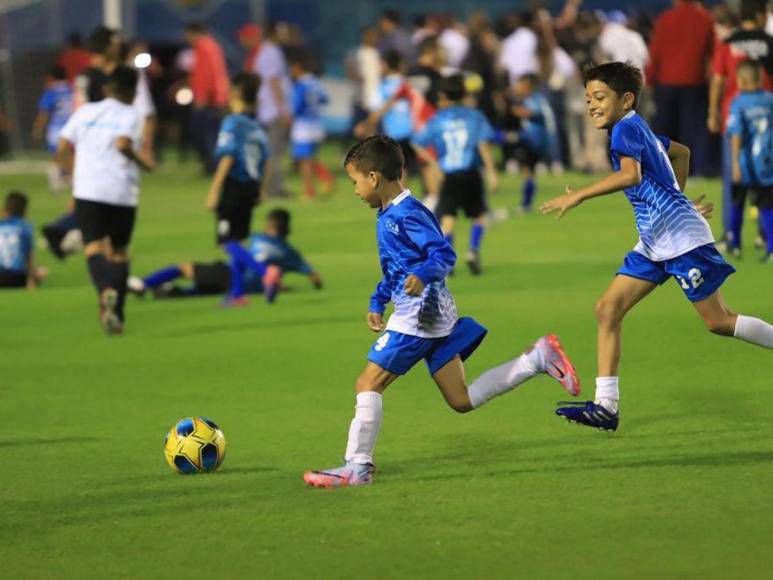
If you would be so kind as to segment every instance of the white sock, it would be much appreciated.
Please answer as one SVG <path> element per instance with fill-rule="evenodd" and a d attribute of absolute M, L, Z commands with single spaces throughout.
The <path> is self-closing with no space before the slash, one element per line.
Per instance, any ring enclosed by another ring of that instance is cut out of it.
<path fill-rule="evenodd" d="M 515 359 L 486 371 L 477 378 L 468 388 L 468 397 L 474 410 L 493 398 L 509 391 L 527 380 L 544 371 L 544 364 L 541 353 L 535 349 L 522 355 Z"/>
<path fill-rule="evenodd" d="M 738 315 L 734 333 L 734 337 L 750 343 L 773 349 L 773 325 L 757 318 L 742 315 Z"/>
<path fill-rule="evenodd" d="M 614 413 L 618 412 L 619 390 L 619 377 L 615 376 L 609 377 L 596 377 L 595 403 L 603 406 L 610 411 Z"/>
<path fill-rule="evenodd" d="M 346 462 L 352 462 L 360 464 L 373 463 L 373 452 L 380 427 L 383 413 L 383 398 L 380 393 L 367 391 L 357 394 L 356 398 L 355 415 L 350 426 L 345 457 Z"/>

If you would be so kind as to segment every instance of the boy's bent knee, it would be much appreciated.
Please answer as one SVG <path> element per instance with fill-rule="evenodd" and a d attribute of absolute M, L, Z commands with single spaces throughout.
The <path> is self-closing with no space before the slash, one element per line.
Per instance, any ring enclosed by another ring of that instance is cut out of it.
<path fill-rule="evenodd" d="M 617 301 L 605 298 L 600 298 L 595 305 L 595 311 L 596 317 L 599 322 L 618 322 L 623 319 L 624 313 L 622 305 Z"/>
<path fill-rule="evenodd" d="M 450 408 L 456 412 L 460 414 L 464 414 L 469 412 L 473 410 L 473 408 L 468 399 L 467 401 L 447 401 Z"/>

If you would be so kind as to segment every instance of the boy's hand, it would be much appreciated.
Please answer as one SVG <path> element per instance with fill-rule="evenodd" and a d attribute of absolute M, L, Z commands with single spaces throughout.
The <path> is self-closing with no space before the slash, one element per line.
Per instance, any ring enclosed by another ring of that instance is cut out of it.
<path fill-rule="evenodd" d="M 544 216 L 558 210 L 558 212 L 555 219 L 560 219 L 568 210 L 580 205 L 580 200 L 575 191 L 568 186 L 567 185 L 565 194 L 543 203 L 540 207 L 540 211 Z"/>
<path fill-rule="evenodd" d="M 405 281 L 404 288 L 407 294 L 413 296 L 420 296 L 424 290 L 425 286 L 419 277 L 413 274 L 412 274 L 407 277 Z"/>
<path fill-rule="evenodd" d="M 704 204 L 703 201 L 705 198 L 705 194 L 704 194 L 692 200 L 691 200 L 693 205 L 698 212 L 706 219 L 710 219 L 712 217 L 714 208 L 714 204 L 710 202 Z"/>
<path fill-rule="evenodd" d="M 382 314 L 373 312 L 368 312 L 366 318 L 368 326 L 372 331 L 377 332 L 381 332 L 384 328 L 384 326 Z"/>

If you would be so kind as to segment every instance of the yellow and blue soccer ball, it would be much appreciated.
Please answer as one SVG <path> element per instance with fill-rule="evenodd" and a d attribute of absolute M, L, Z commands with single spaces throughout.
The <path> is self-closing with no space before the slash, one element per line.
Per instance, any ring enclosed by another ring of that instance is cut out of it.
<path fill-rule="evenodd" d="M 191 417 L 180 420 L 168 433 L 164 441 L 164 451 L 167 462 L 174 471 L 186 475 L 200 472 L 213 472 L 221 465 L 225 457 L 226 445 L 226 439 L 221 429 L 212 421 L 203 417 Z"/>

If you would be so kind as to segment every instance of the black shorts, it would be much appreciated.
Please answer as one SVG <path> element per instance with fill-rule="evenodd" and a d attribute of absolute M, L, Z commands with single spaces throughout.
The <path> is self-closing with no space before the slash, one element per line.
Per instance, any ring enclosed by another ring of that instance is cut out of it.
<path fill-rule="evenodd" d="M 253 209 L 256 204 L 260 189 L 260 182 L 254 181 L 242 182 L 229 177 L 225 181 L 216 211 L 216 240 L 218 245 L 228 241 L 241 241 L 247 238 L 250 232 Z"/>
<path fill-rule="evenodd" d="M 197 291 L 202 294 L 222 294 L 229 290 L 231 282 L 231 274 L 229 266 L 223 260 L 210 263 L 193 263 L 193 279 L 194 285 Z"/>
<path fill-rule="evenodd" d="M 136 217 L 137 207 L 121 206 L 87 200 L 75 199 L 75 210 L 78 226 L 82 233 L 84 245 L 108 237 L 113 248 L 127 248 L 130 242 Z"/>
<path fill-rule="evenodd" d="M 405 139 L 397 141 L 400 147 L 404 157 L 404 166 L 407 175 L 414 175 L 418 174 L 418 161 L 415 149 L 412 147 L 410 139 Z"/>
<path fill-rule="evenodd" d="M 486 196 L 480 171 L 476 169 L 446 174 L 440 191 L 439 200 L 435 213 L 439 218 L 445 215 L 456 216 L 460 208 L 468 218 L 477 218 L 484 214 L 487 210 Z"/>
<path fill-rule="evenodd" d="M 512 156 L 522 167 L 527 167 L 530 171 L 534 171 L 538 162 L 541 160 L 541 156 L 523 142 L 518 142 L 513 145 Z"/>
<path fill-rule="evenodd" d="M 769 210 L 773 209 L 773 186 L 764 186 L 753 184 L 733 184 L 731 189 L 733 204 L 737 206 L 744 205 L 747 196 L 750 191 L 752 191 L 751 202 L 761 210 Z"/>
<path fill-rule="evenodd" d="M 26 272 L 4 272 L 0 271 L 0 288 L 22 288 L 26 286 L 27 280 L 27 276 Z"/>

